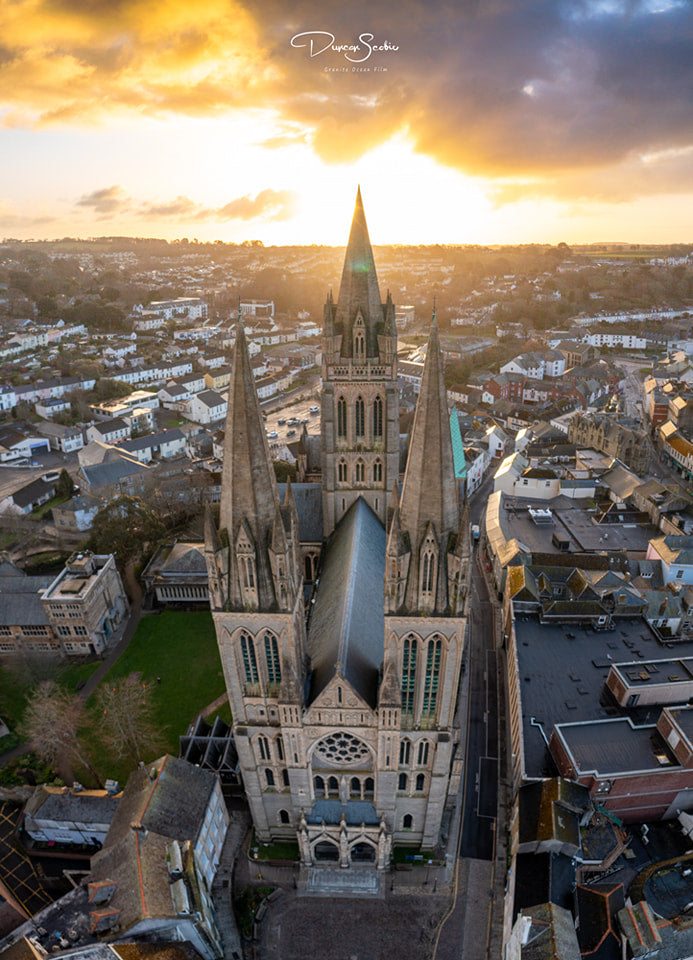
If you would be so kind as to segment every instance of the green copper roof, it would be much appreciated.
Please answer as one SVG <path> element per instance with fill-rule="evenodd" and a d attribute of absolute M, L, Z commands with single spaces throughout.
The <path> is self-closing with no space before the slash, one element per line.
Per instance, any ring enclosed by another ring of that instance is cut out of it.
<path fill-rule="evenodd" d="M 459 425 L 459 421 L 457 411 L 454 405 L 450 415 L 450 429 L 452 445 L 454 470 L 456 479 L 466 479 L 467 473 L 467 469 L 463 442 Z"/>

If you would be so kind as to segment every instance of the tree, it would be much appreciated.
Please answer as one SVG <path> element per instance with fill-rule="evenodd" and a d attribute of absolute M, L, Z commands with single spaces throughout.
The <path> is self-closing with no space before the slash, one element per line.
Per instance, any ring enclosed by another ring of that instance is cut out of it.
<path fill-rule="evenodd" d="M 60 472 L 55 489 L 56 496 L 62 499 L 67 500 L 72 497 L 75 485 L 67 470 L 64 467 Z"/>
<path fill-rule="evenodd" d="M 51 679 L 40 683 L 31 696 L 25 711 L 21 728 L 23 734 L 39 757 L 55 766 L 61 759 L 76 760 L 88 769 L 100 787 L 102 787 L 101 779 L 93 767 L 86 751 L 84 742 L 79 735 L 79 730 L 83 717 L 83 702 L 71 694 Z"/>
<path fill-rule="evenodd" d="M 137 674 L 132 674 L 103 685 L 98 691 L 97 702 L 101 718 L 103 740 L 118 758 L 128 755 L 134 764 L 146 759 L 144 754 L 150 755 L 159 752 L 163 745 L 163 737 L 153 718 L 153 709 L 147 685 L 143 683 Z"/>
<path fill-rule="evenodd" d="M 97 553 L 114 553 L 118 564 L 122 569 L 128 562 L 139 559 L 147 544 L 160 540 L 165 535 L 165 525 L 150 507 L 139 498 L 121 495 L 104 506 L 94 517 L 88 547 Z"/>

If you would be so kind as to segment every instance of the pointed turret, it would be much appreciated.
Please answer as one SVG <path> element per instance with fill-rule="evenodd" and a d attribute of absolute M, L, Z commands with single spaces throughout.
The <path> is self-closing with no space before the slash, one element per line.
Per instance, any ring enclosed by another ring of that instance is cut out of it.
<path fill-rule="evenodd" d="M 342 357 L 354 356 L 353 328 L 358 315 L 362 318 L 365 334 L 365 355 L 377 356 L 377 334 L 383 331 L 384 311 L 381 301 L 374 260 L 359 186 L 357 193 L 355 208 L 346 252 L 337 304 L 333 312 L 335 331 L 342 334 Z"/>
<path fill-rule="evenodd" d="M 252 542 L 252 553 L 248 553 L 248 563 L 253 562 L 245 571 L 238 568 L 238 556 L 232 555 L 230 567 L 229 604 L 246 606 L 250 595 L 256 595 L 258 609 L 271 609 L 275 602 L 272 578 L 267 550 L 274 526 L 278 497 L 277 486 L 257 397 L 243 326 L 239 316 L 229 394 L 225 435 L 220 512 L 220 531 L 226 530 L 229 544 L 236 544 L 243 524 L 244 528 L 243 542 Z M 251 594 L 244 588 L 243 581 L 254 580 Z"/>
<path fill-rule="evenodd" d="M 434 313 L 419 397 L 410 441 L 409 454 L 399 510 L 402 532 L 408 538 L 412 553 L 405 605 L 408 610 L 442 611 L 446 607 L 447 581 L 445 565 L 449 539 L 458 533 L 460 523 L 458 493 L 455 479 L 443 363 Z M 425 542 L 433 536 L 434 531 L 437 549 L 421 552 Z M 424 555 L 435 554 L 436 570 L 431 574 L 430 561 L 424 562 Z M 422 605 L 420 593 L 427 595 Z"/>

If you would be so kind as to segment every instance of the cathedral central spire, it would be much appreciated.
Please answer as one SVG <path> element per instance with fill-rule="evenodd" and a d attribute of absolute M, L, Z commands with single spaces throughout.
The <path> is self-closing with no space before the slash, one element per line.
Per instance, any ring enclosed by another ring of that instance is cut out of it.
<path fill-rule="evenodd" d="M 361 194 L 359 186 L 345 257 L 338 299 L 334 317 L 335 333 L 342 333 L 342 356 L 352 356 L 354 323 L 360 313 L 366 337 L 366 356 L 372 356 L 377 354 L 377 334 L 382 331 L 383 312 L 375 265 Z"/>

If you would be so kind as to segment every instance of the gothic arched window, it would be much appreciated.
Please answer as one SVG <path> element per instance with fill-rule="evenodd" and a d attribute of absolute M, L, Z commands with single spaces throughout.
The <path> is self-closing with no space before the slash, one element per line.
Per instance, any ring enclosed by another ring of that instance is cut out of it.
<path fill-rule="evenodd" d="M 373 416 L 373 437 L 377 439 L 383 437 L 383 403 L 381 397 L 377 396 L 374 401 L 372 410 Z"/>
<path fill-rule="evenodd" d="M 408 776 L 404 773 L 400 773 L 398 779 L 398 791 L 406 791 L 408 786 Z"/>
<path fill-rule="evenodd" d="M 373 464 L 373 482 L 378 483 L 382 482 L 382 463 L 380 460 L 376 460 Z"/>
<path fill-rule="evenodd" d="M 281 669 L 279 656 L 277 638 L 268 633 L 264 636 L 265 652 L 268 680 L 270 684 L 276 684 L 281 682 Z"/>
<path fill-rule="evenodd" d="M 428 762 L 429 750 L 429 740 L 421 740 L 418 745 L 417 758 L 417 764 L 420 766 L 426 766 Z"/>
<path fill-rule="evenodd" d="M 348 479 L 348 466 L 345 461 L 341 460 L 338 464 L 338 482 L 346 482 Z"/>
<path fill-rule="evenodd" d="M 290 786 L 288 770 L 285 767 L 282 771 L 282 780 L 283 784 L 286 788 Z"/>
<path fill-rule="evenodd" d="M 275 784 L 273 771 L 271 769 L 267 768 L 265 771 L 266 782 L 268 787 L 273 787 Z"/>
<path fill-rule="evenodd" d="M 408 766 L 410 762 L 411 752 L 411 743 L 407 738 L 401 741 L 400 745 L 399 764 Z"/>
<path fill-rule="evenodd" d="M 362 460 L 358 460 L 355 466 L 355 483 L 361 483 L 365 482 L 365 464 Z"/>
<path fill-rule="evenodd" d="M 405 638 L 403 646 L 402 689 L 402 713 L 413 713 L 416 681 L 417 638 L 410 636 Z"/>
<path fill-rule="evenodd" d="M 363 359 L 365 356 L 365 340 L 364 333 L 362 328 L 357 328 L 354 332 L 354 357 L 357 359 Z"/>
<path fill-rule="evenodd" d="M 258 741 L 259 751 L 261 760 L 271 760 L 270 750 L 269 739 L 265 736 L 259 736 Z"/>
<path fill-rule="evenodd" d="M 278 757 L 280 761 L 284 761 L 284 752 L 283 741 L 281 735 L 278 735 L 275 740 L 277 752 Z"/>
<path fill-rule="evenodd" d="M 359 396 L 355 402 L 355 436 L 362 439 L 365 435 L 365 425 L 364 402 L 363 398 Z"/>
<path fill-rule="evenodd" d="M 257 663 L 253 639 L 247 634 L 243 633 L 241 636 L 241 649 L 246 683 L 255 684 L 259 682 Z"/>
<path fill-rule="evenodd" d="M 425 778 L 424 774 L 418 774 L 416 778 L 416 792 L 423 792 L 425 787 Z"/>
<path fill-rule="evenodd" d="M 439 682 L 439 678 L 441 657 L 441 639 L 435 638 L 428 641 L 427 649 L 426 664 L 422 710 L 424 714 L 431 714 L 435 712 Z"/>
<path fill-rule="evenodd" d="M 345 397 L 340 397 L 337 401 L 337 436 L 344 439 L 347 435 L 347 403 Z"/>
<path fill-rule="evenodd" d="M 279 810 L 279 819 L 281 824 L 289 824 L 290 820 L 289 813 L 285 809 Z"/>
<path fill-rule="evenodd" d="M 410 814 L 404 814 L 402 825 L 403 829 L 413 829 L 413 816 Z"/>
<path fill-rule="evenodd" d="M 421 584 L 421 590 L 423 594 L 430 594 L 433 592 L 434 580 L 435 556 L 433 551 L 426 551 L 423 556 Z"/>

